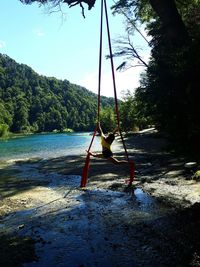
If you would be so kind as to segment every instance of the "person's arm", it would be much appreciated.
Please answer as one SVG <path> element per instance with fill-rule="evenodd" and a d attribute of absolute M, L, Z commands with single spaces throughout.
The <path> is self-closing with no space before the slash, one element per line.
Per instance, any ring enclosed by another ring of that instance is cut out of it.
<path fill-rule="evenodd" d="M 117 127 L 113 130 L 113 134 L 117 133 L 118 131 L 119 133 L 119 127 Z"/>
<path fill-rule="evenodd" d="M 104 133 L 103 133 L 100 123 L 98 123 L 98 129 L 100 133 L 101 136 L 105 137 Z"/>

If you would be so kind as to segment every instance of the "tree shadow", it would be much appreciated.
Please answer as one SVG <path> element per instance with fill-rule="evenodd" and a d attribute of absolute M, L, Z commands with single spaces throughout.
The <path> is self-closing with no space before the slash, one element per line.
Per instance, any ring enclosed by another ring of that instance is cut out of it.
<path fill-rule="evenodd" d="M 14 162 L 13 164 L 6 166 L 1 169 L 0 176 L 0 193 L 1 199 L 3 199 L 22 193 L 26 191 L 31 190 L 39 186 L 49 186 L 52 181 L 54 176 L 58 175 L 58 179 L 60 180 L 62 186 L 62 180 L 66 179 L 70 175 L 75 175 L 80 177 L 80 183 L 84 164 L 85 164 L 85 156 L 67 156 L 65 157 L 60 157 L 47 159 L 43 160 L 39 159 L 26 160 L 18 162 Z M 127 167 L 122 167 L 116 166 L 106 160 L 96 159 L 91 158 L 90 168 L 89 173 L 89 179 L 95 183 L 99 181 L 100 178 L 103 181 L 112 181 L 113 179 L 117 179 L 128 174 Z M 60 184 L 55 183 L 53 187 L 60 186 Z"/>
<path fill-rule="evenodd" d="M 58 174 L 65 175 L 75 175 L 82 176 L 83 169 L 85 162 L 86 156 L 68 156 L 64 157 L 52 159 L 51 159 L 41 163 L 42 164 L 38 166 L 41 172 L 57 172 Z M 104 179 L 101 181 L 112 181 L 113 177 L 118 179 L 122 176 L 129 175 L 129 167 L 125 166 L 118 166 L 113 164 L 107 160 L 101 159 L 96 159 L 91 157 L 90 161 L 89 178 L 92 181 L 99 181 L 99 179 Z"/>
<path fill-rule="evenodd" d="M 168 151 L 168 143 L 165 138 L 156 133 L 147 132 L 143 134 L 134 134 L 130 136 L 126 139 L 127 148 L 131 150 L 131 154 L 135 161 L 136 169 L 139 173 L 140 178 L 148 176 L 148 180 L 157 180 L 164 177 L 168 173 L 172 171 L 174 172 L 173 175 L 174 178 L 181 175 L 186 176 L 184 165 L 186 159 L 181 156 L 177 156 L 173 154 Z"/>
<path fill-rule="evenodd" d="M 35 241 L 29 236 L 20 236 L 12 234 L 2 234 L 0 231 L 0 241 L 1 245 L 0 254 L 0 265 L 3 267 L 7 267 L 11 266 L 22 267 L 24 262 L 32 262 L 38 259 L 35 253 Z"/>
<path fill-rule="evenodd" d="M 16 168 L 14 170 L 11 165 L 6 167 L 2 168 L 0 174 L 0 198 L 3 199 L 7 197 L 11 197 L 12 196 L 23 192 L 28 190 L 32 189 L 37 186 L 44 186 L 48 183 L 45 181 L 41 181 L 43 180 L 38 181 L 33 179 L 25 179 L 20 177 L 21 172 L 22 171 Z"/>
<path fill-rule="evenodd" d="M 47 266 L 52 259 L 56 266 L 65 266 L 66 262 L 70 266 L 78 266 L 90 264 L 104 266 L 199 266 L 200 260 L 199 250 L 200 246 L 200 238 L 199 229 L 200 225 L 199 212 L 199 204 L 184 210 L 169 211 L 169 214 L 160 215 L 153 219 L 149 217 L 150 211 L 141 210 L 141 203 L 137 203 L 134 197 L 134 189 L 128 190 L 126 195 L 119 195 L 123 192 L 113 192 L 113 198 L 108 189 L 120 191 L 125 188 L 123 180 L 130 174 L 127 166 L 117 166 L 105 160 L 91 158 L 89 177 L 89 182 L 95 189 L 79 191 L 80 180 L 86 156 L 69 156 L 53 158 L 45 160 L 37 159 L 16 163 L 12 166 L 8 166 L 2 169 L 0 175 L 0 192 L 2 199 L 6 199 L 17 194 L 40 186 L 49 187 L 54 179 L 54 189 L 56 190 L 63 186 L 66 193 L 61 197 L 23 211 L 19 206 L 18 211 L 8 213 L 7 227 L 12 231 L 8 236 L 0 234 L 1 243 L 9 248 L 1 252 L 17 266 L 28 260 L 17 256 L 23 252 L 17 245 L 12 253 L 14 237 L 19 234 L 22 238 L 28 236 L 33 238 L 38 252 L 39 260 L 38 266 Z M 146 134 L 142 139 L 138 134 L 126 140 L 127 147 L 130 151 L 130 158 L 135 160 L 138 179 L 146 175 L 158 179 L 171 170 L 175 171 L 174 178 L 183 168 L 183 159 L 175 158 L 156 144 L 158 139 Z M 22 174 L 23 167 L 31 166 L 31 171 L 26 172 L 24 178 Z M 30 252 L 28 259 L 33 260 L 33 247 L 26 247 Z M 77 195 L 70 205 L 72 190 L 77 190 Z M 71 175 L 78 177 L 74 183 L 67 177 Z M 116 152 L 116 157 L 120 159 L 123 157 L 123 152 Z M 137 221 L 142 212 L 145 216 L 144 221 Z M 0 254 L 0 265 L 5 266 L 3 259 Z M 100 185 L 107 190 L 101 191 L 96 189 Z M 40 175 L 33 176 L 35 172 Z"/>
<path fill-rule="evenodd" d="M 39 206 L 25 212 L 21 211 L 9 215 L 8 227 L 12 228 L 13 234 L 16 233 L 16 227 L 20 236 L 31 236 L 35 241 L 38 260 L 37 266 L 87 266 L 88 263 L 92 266 L 182 266 L 198 266 L 200 246 L 200 235 L 199 231 L 200 223 L 200 205 L 198 204 L 186 209 L 180 210 L 173 210 L 158 216 L 152 217 L 150 212 L 144 211 L 138 202 L 134 198 L 130 198 L 126 195 L 119 192 L 108 192 L 100 190 L 85 190 L 80 192 L 77 196 L 67 196 L 66 201 L 55 203 L 50 202 L 43 206 Z M 21 258 L 8 249 L 4 254 L 6 254 L 6 258 L 13 257 L 16 266 L 23 266 L 19 264 L 26 261 L 28 259 Z M 21 256 L 22 251 L 20 246 L 15 248 Z M 10 238 L 8 247 L 11 247 L 12 241 Z M 24 226 L 19 229 L 18 225 L 23 224 Z M 2 257 L 0 257 L 0 264 L 2 261 Z M 141 220 L 140 221 L 140 216 L 144 216 Z"/>

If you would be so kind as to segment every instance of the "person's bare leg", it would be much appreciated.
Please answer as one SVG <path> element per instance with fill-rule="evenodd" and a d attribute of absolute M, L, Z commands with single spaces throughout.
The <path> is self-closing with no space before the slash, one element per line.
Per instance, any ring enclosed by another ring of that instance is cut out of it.
<path fill-rule="evenodd" d="M 86 153 L 89 153 L 91 156 L 99 158 L 104 158 L 102 153 L 95 153 L 86 151 L 88 152 Z"/>
<path fill-rule="evenodd" d="M 120 161 L 113 157 L 109 157 L 108 160 L 113 163 L 117 165 L 122 165 L 130 163 L 129 162 L 125 160 L 122 160 Z"/>

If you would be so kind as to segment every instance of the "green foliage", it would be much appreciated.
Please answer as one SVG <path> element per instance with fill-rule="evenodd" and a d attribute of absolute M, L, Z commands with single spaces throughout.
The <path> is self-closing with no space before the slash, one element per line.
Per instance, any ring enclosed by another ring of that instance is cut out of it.
<path fill-rule="evenodd" d="M 121 128 L 126 131 L 131 131 L 135 129 L 138 123 L 137 122 L 137 118 L 136 103 L 134 99 L 133 94 L 132 96 L 129 90 L 124 96 L 123 99 L 124 101 L 121 103 L 120 108 L 120 116 L 122 123 Z"/>
<path fill-rule="evenodd" d="M 144 104 L 141 100 L 138 95 L 131 94 L 131 92 L 127 91 L 124 95 L 120 106 L 120 110 L 121 126 L 124 131 L 134 131 L 141 130 L 148 127 L 153 124 L 152 118 L 147 115 L 146 108 Z"/>
<path fill-rule="evenodd" d="M 100 115 L 100 119 L 102 127 L 102 128 L 104 131 L 105 132 L 109 132 L 113 131 L 116 127 L 116 120 L 114 110 L 111 108 L 105 108 L 101 110 Z"/>
<path fill-rule="evenodd" d="M 25 65 L 17 63 L 6 55 L 0 54 L 0 124 L 7 124 L 12 132 L 40 132 L 57 130 L 58 131 L 63 131 L 68 128 L 78 131 L 86 131 L 93 130 L 95 124 L 97 109 L 97 95 L 80 86 L 73 84 L 66 80 L 62 81 L 55 78 L 48 78 L 44 76 L 40 76 L 29 67 Z M 111 98 L 102 97 L 101 102 L 102 108 L 113 106 L 114 100 Z"/>
<path fill-rule="evenodd" d="M 8 125 L 9 126 L 11 126 L 12 122 L 12 116 L 8 110 L 6 109 L 7 107 L 7 105 L 3 105 L 5 104 L 0 100 L 0 124 L 3 124 L 4 123 Z"/>
<path fill-rule="evenodd" d="M 0 138 L 7 138 L 9 134 L 9 126 L 6 124 L 0 124 Z"/>
<path fill-rule="evenodd" d="M 155 14 L 148 0 L 139 0 L 141 1 L 135 0 L 119 0 L 113 5 L 112 9 L 114 14 L 118 13 L 119 14 L 126 14 L 134 23 L 138 21 L 142 22 L 146 22 L 150 20 Z"/>

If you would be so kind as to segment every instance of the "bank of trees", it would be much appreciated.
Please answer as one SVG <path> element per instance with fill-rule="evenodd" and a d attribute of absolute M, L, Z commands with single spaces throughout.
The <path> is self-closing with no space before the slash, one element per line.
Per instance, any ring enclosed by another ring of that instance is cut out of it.
<path fill-rule="evenodd" d="M 62 131 L 69 128 L 78 131 L 84 131 L 93 130 L 96 118 L 97 102 L 97 96 L 93 93 L 80 86 L 73 84 L 66 80 L 62 81 L 55 78 L 50 78 L 38 75 L 29 67 L 25 65 L 16 63 L 14 60 L 5 55 L 0 54 L 0 122 L 1 128 L 0 132 L 5 135 L 5 132 L 9 130 L 16 133 L 21 132 L 41 132 L 46 131 L 50 132 L 54 130 Z M 111 98 L 102 97 L 101 101 L 102 109 L 113 106 L 113 99 Z"/>
<path fill-rule="evenodd" d="M 9 132 L 18 133 L 51 132 L 56 130 L 61 132 L 70 130 L 79 131 L 94 131 L 97 115 L 97 95 L 80 86 L 72 84 L 66 80 L 62 81 L 55 78 L 49 78 L 44 76 L 40 76 L 29 67 L 23 64 L 19 64 L 8 56 L 0 54 L 0 137 L 7 137 Z M 147 121 L 144 117 L 140 116 L 139 105 L 132 93 L 128 92 L 124 95 L 123 101 L 119 101 L 119 105 L 121 117 L 121 129 L 127 131 L 131 131 L 136 127 L 142 128 L 148 125 Z M 101 107 L 100 118 L 102 126 L 105 132 L 110 131 L 116 128 L 117 121 L 116 119 L 114 99 L 101 96 Z"/>

